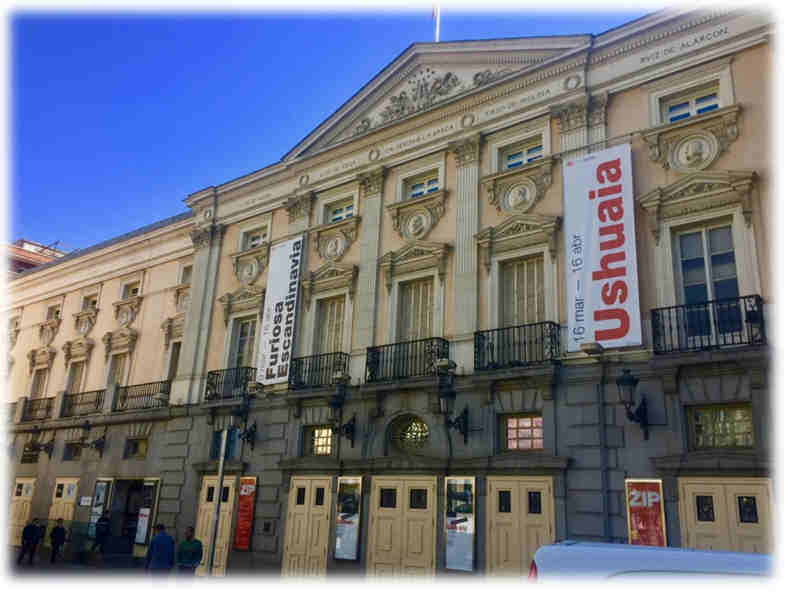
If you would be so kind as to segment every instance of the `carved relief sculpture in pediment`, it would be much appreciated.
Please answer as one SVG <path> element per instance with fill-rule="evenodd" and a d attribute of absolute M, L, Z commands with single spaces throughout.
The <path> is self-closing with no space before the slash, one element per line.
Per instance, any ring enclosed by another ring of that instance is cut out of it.
<path fill-rule="evenodd" d="M 172 339 L 177 339 L 183 336 L 185 314 L 181 313 L 173 317 L 165 319 L 161 325 L 161 328 L 163 332 L 164 340 L 164 348 L 168 348 Z"/>
<path fill-rule="evenodd" d="M 487 194 L 489 203 L 495 206 L 500 213 L 511 214 L 524 213 L 530 210 L 537 202 L 541 200 L 553 182 L 552 167 L 552 160 L 550 158 L 525 165 L 514 170 L 487 176 L 481 181 Z"/>
<path fill-rule="evenodd" d="M 641 134 L 649 149 L 648 155 L 652 161 L 661 163 L 665 169 L 670 169 L 683 173 L 690 173 L 706 169 L 738 138 L 739 132 L 737 119 L 740 109 L 738 104 L 662 126 Z"/>
<path fill-rule="evenodd" d="M 111 352 L 125 352 L 130 354 L 133 352 L 138 336 L 138 331 L 125 327 L 115 331 L 106 332 L 102 338 L 105 355 L 105 360 L 109 360 Z"/>
<path fill-rule="evenodd" d="M 49 319 L 39 324 L 39 337 L 42 347 L 47 347 L 52 343 L 58 331 L 61 324 L 61 318 L 55 318 Z"/>
<path fill-rule="evenodd" d="M 247 285 L 232 293 L 227 293 L 218 299 L 222 306 L 224 324 L 227 325 L 232 314 L 239 312 L 252 310 L 261 311 L 263 306 L 265 294 L 264 288 L 253 285 Z"/>
<path fill-rule="evenodd" d="M 234 273 L 236 277 L 243 285 L 248 286 L 257 281 L 261 276 L 265 270 L 268 264 L 270 247 L 270 243 L 266 242 L 252 249 L 231 254 Z"/>
<path fill-rule="evenodd" d="M 356 284 L 359 270 L 357 265 L 349 264 L 342 264 L 335 261 L 329 261 L 314 271 L 309 273 L 307 278 L 302 281 L 303 299 L 307 308 L 310 308 L 311 301 L 313 294 L 318 294 L 335 289 L 344 288 L 348 290 L 349 298 L 353 300 L 356 289 Z"/>
<path fill-rule="evenodd" d="M 143 296 L 137 295 L 113 303 L 115 318 L 123 328 L 127 328 L 131 325 L 139 312 Z"/>
<path fill-rule="evenodd" d="M 751 225 L 752 205 L 751 193 L 758 177 L 755 171 L 702 171 L 690 174 L 669 186 L 657 188 L 637 198 L 637 202 L 648 214 L 650 228 L 654 235 L 656 245 L 660 243 L 662 221 L 729 205 L 740 204 L 746 225 Z"/>
<path fill-rule="evenodd" d="M 29 373 L 32 374 L 34 369 L 43 367 L 50 368 L 57 352 L 54 348 L 52 348 L 47 346 L 29 351 L 27 355 L 29 364 Z"/>
<path fill-rule="evenodd" d="M 556 256 L 558 232 L 561 224 L 561 218 L 534 214 L 515 214 L 497 226 L 487 228 L 476 235 L 479 251 L 488 272 L 490 272 L 492 256 L 499 253 L 535 245 L 546 244 L 553 260 Z"/>
<path fill-rule="evenodd" d="M 306 192 L 306 193 L 294 195 L 287 199 L 285 206 L 289 216 L 289 223 L 292 223 L 297 220 L 304 217 L 310 218 L 315 197 L 315 192 Z"/>
<path fill-rule="evenodd" d="M 93 348 L 95 344 L 93 340 L 84 337 L 80 337 L 74 340 L 65 342 L 62 347 L 62 350 L 64 354 L 64 363 L 67 367 L 69 362 L 72 358 L 77 359 L 89 359 Z"/>
<path fill-rule="evenodd" d="M 323 225 L 311 231 L 310 237 L 319 256 L 323 259 L 329 261 L 335 261 L 340 260 L 352 243 L 356 240 L 358 233 L 358 227 L 361 219 L 358 215 L 343 220 L 328 224 Z"/>
<path fill-rule="evenodd" d="M 98 308 L 91 307 L 83 311 L 76 313 L 73 315 L 75 322 L 75 331 L 82 337 L 87 336 L 95 325 L 98 313 Z"/>
<path fill-rule="evenodd" d="M 379 258 L 378 265 L 385 275 L 385 280 L 388 293 L 391 289 L 394 277 L 406 273 L 427 269 L 436 269 L 440 283 L 444 281 L 447 260 L 451 246 L 448 244 L 417 240 L 406 245 L 398 250 L 389 252 Z"/>
<path fill-rule="evenodd" d="M 396 202 L 385 207 L 392 217 L 393 228 L 404 239 L 408 241 L 420 240 L 425 238 L 444 214 L 447 191 L 443 189 L 420 197 Z"/>

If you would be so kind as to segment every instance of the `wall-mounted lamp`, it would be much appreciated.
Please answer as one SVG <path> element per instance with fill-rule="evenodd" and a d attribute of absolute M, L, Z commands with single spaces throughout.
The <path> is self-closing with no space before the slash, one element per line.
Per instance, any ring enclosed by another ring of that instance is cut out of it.
<path fill-rule="evenodd" d="M 340 427 L 340 432 L 345 438 L 349 440 L 351 444 L 351 448 L 354 448 L 356 419 L 356 414 L 354 414 L 351 419 Z"/>
<path fill-rule="evenodd" d="M 239 437 L 241 440 L 249 444 L 250 448 L 254 450 L 254 446 L 256 438 L 257 430 L 257 422 L 255 422 L 251 425 L 240 432 Z"/>
<path fill-rule="evenodd" d="M 329 398 L 328 402 L 330 409 L 333 428 L 332 429 L 333 433 L 340 433 L 350 441 L 353 449 L 355 437 L 356 418 L 355 414 L 346 424 L 341 425 L 342 419 L 342 413 L 347 395 L 347 387 L 351 377 L 343 371 L 338 371 L 334 373 L 333 379 L 335 386 L 335 391 Z"/>
<path fill-rule="evenodd" d="M 47 453 L 48 457 L 51 458 L 54 448 L 54 432 L 52 437 L 48 442 L 44 443 L 34 440 L 25 445 L 25 450 L 32 452 L 39 452 L 43 451 Z M 38 425 L 35 425 L 32 432 L 37 438 L 40 434 L 42 430 L 40 429 Z"/>
<path fill-rule="evenodd" d="M 631 411 L 634 404 L 634 395 L 639 379 L 631 375 L 630 370 L 624 369 L 620 377 L 616 379 L 620 400 L 626 410 L 626 414 L 628 419 L 633 422 L 639 423 L 644 433 L 644 439 L 648 441 L 648 416 L 647 401 L 645 395 L 643 394 L 639 405 L 635 411 Z"/>
<path fill-rule="evenodd" d="M 439 385 L 439 397 L 440 409 L 445 418 L 445 422 L 448 429 L 454 429 L 463 435 L 465 445 L 468 444 L 469 423 L 468 418 L 468 407 L 465 407 L 463 411 L 455 418 L 451 419 L 454 411 L 454 407 L 456 396 L 456 392 L 454 388 L 455 382 L 455 376 L 454 371 L 457 366 L 454 361 L 446 358 L 443 358 L 436 361 L 436 369 Z"/>
<path fill-rule="evenodd" d="M 89 447 L 98 451 L 101 458 L 103 456 L 103 452 L 106 444 L 106 433 L 101 436 L 88 444 Z"/>

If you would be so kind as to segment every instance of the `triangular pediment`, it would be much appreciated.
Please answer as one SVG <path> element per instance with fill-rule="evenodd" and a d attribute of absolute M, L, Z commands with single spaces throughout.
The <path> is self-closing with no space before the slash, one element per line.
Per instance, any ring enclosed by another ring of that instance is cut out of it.
<path fill-rule="evenodd" d="M 589 42 L 589 35 L 542 37 L 461 42 L 415 43 L 409 47 L 288 153 L 283 157 L 285 161 L 301 156 L 317 152 L 326 147 L 359 137 L 400 121 L 514 78 Z"/>
<path fill-rule="evenodd" d="M 527 234 L 533 232 L 542 232 L 547 228 L 554 228 L 558 223 L 558 218 L 539 214 L 516 214 L 508 218 L 496 226 L 485 229 L 478 234 L 478 238 L 488 238 L 495 240 L 511 236 L 522 234 Z"/>
<path fill-rule="evenodd" d="M 556 256 L 557 235 L 561 222 L 560 217 L 529 213 L 512 215 L 498 225 L 484 229 L 476 235 L 479 252 L 487 269 L 490 269 L 492 256 L 496 254 L 526 247 L 545 244 L 553 260 Z"/>
<path fill-rule="evenodd" d="M 315 282 L 319 282 L 336 278 L 349 276 L 354 274 L 355 265 L 338 263 L 333 261 L 329 261 L 311 273 L 311 279 Z"/>
<path fill-rule="evenodd" d="M 440 256 L 446 252 L 449 246 L 444 243 L 417 240 L 407 244 L 396 250 L 388 253 L 380 258 L 380 262 L 391 261 L 396 264 L 414 259 L 418 259 L 423 257 Z"/>

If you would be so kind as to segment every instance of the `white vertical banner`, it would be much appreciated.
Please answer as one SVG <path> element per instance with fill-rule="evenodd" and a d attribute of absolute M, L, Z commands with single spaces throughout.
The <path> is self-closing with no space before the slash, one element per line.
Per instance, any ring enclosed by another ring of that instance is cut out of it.
<path fill-rule="evenodd" d="M 597 342 L 605 348 L 641 345 L 642 339 L 638 285 L 632 168 L 630 144 L 624 144 L 563 162 L 564 218 L 568 319 L 568 352 L 579 351 L 582 343 Z"/>
<path fill-rule="evenodd" d="M 300 237 L 288 240 L 271 247 L 268 268 L 268 272 L 257 367 L 256 382 L 268 385 L 287 381 L 293 348 L 296 337 L 296 324 L 301 262 L 304 238 Z"/>

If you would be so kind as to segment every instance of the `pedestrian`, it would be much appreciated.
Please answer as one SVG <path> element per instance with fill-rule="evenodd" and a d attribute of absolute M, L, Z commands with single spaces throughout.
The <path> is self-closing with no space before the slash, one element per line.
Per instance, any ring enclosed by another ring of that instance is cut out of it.
<path fill-rule="evenodd" d="M 110 531 L 110 523 L 109 512 L 105 511 L 96 523 L 95 534 L 95 541 L 91 552 L 95 552 L 98 546 L 102 555 L 105 555 L 105 544 Z"/>
<path fill-rule="evenodd" d="M 185 575 L 190 576 L 194 574 L 202 559 L 203 550 L 201 541 L 193 537 L 195 533 L 194 527 L 190 526 L 185 530 L 185 540 L 179 544 L 177 554 L 177 568 L 180 575 Z"/>
<path fill-rule="evenodd" d="M 56 525 L 52 530 L 50 534 L 52 550 L 51 560 L 51 564 L 55 564 L 58 555 L 61 547 L 65 543 L 66 537 L 66 531 L 63 525 L 63 519 L 59 518 L 56 523 Z"/>
<path fill-rule="evenodd" d="M 20 566 L 26 554 L 29 556 L 28 565 L 32 565 L 35 552 L 41 537 L 41 530 L 39 524 L 39 520 L 35 518 L 27 525 L 26 525 L 22 532 L 22 549 L 17 561 Z"/>
<path fill-rule="evenodd" d="M 154 528 L 156 534 L 151 539 L 145 561 L 145 568 L 149 570 L 154 575 L 165 575 L 171 570 L 174 564 L 175 548 L 175 544 L 173 538 L 167 533 L 163 524 L 159 523 Z"/>

